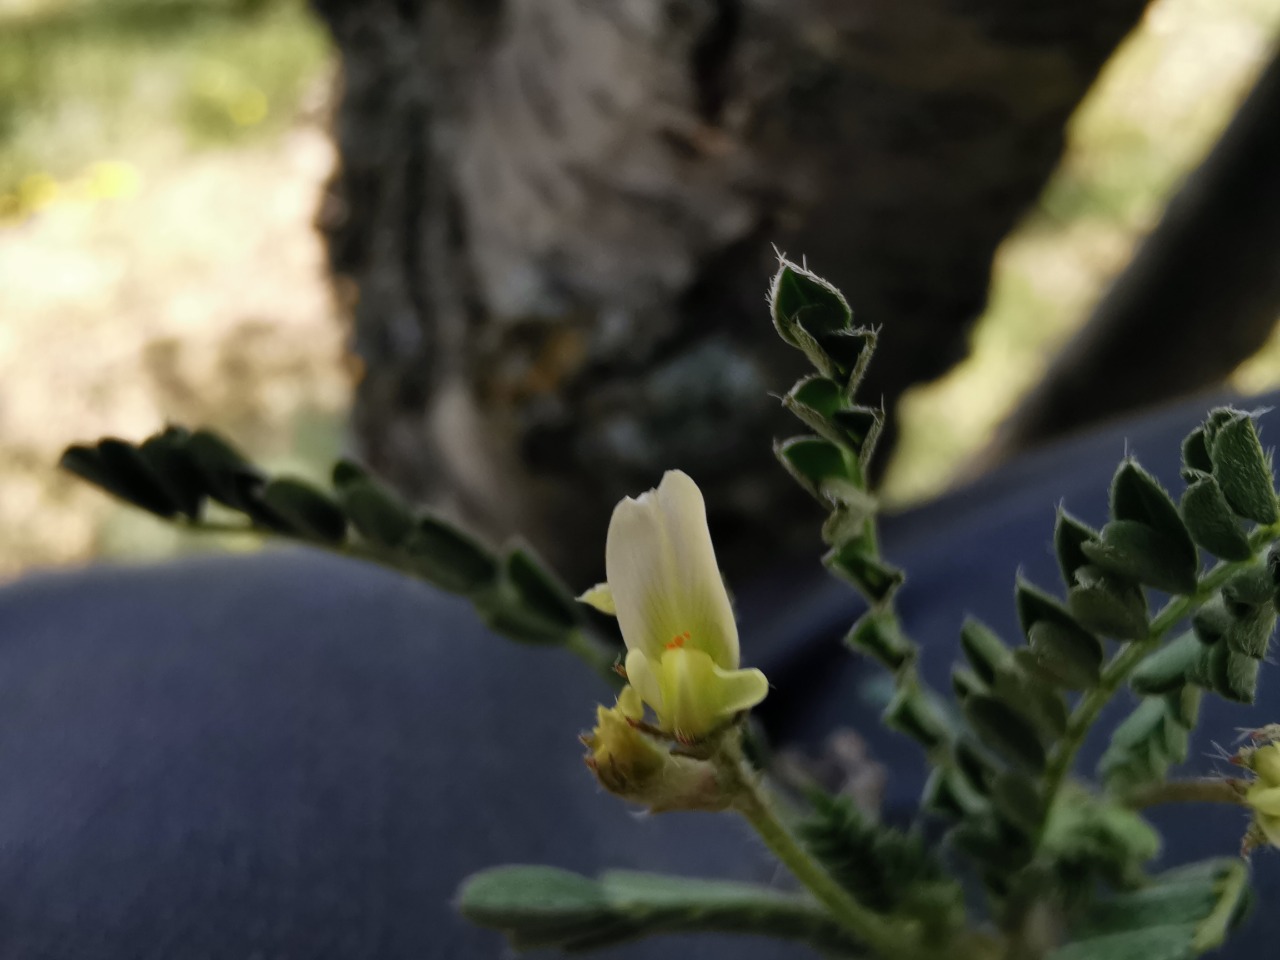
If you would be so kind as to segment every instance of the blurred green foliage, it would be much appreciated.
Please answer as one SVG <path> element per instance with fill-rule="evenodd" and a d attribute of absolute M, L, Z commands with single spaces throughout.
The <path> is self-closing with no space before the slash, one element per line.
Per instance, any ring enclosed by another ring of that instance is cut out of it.
<path fill-rule="evenodd" d="M 106 158 L 131 157 L 142 143 L 171 150 L 274 136 L 294 121 L 308 91 L 329 61 L 328 37 L 301 0 L 37 0 L 0 16 L 0 195 L 9 198 L 0 211 L 12 215 L 43 204 L 59 183 L 84 174 Z"/>

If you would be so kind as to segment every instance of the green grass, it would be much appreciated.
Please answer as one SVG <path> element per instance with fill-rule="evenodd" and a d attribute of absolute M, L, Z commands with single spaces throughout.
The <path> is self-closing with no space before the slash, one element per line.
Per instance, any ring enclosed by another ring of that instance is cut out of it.
<path fill-rule="evenodd" d="M 10 214 L 39 203 L 53 186 L 77 178 L 104 160 L 133 161 L 150 150 L 236 144 L 276 136 L 297 118 L 305 94 L 324 72 L 330 56 L 328 37 L 300 0 L 78 0 L 56 3 L 49 0 L 26 12 L 0 16 L 0 193 Z"/>

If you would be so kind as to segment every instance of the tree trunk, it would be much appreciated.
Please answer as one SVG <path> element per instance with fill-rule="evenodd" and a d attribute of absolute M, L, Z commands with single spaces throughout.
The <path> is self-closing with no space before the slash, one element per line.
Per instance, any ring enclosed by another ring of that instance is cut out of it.
<path fill-rule="evenodd" d="M 862 394 L 891 408 L 906 385 L 940 375 L 964 354 L 967 328 L 984 308 L 992 252 L 1041 189 L 1062 150 L 1064 123 L 1111 52 L 1143 12 L 1144 0 L 1031 3 L 1015 0 L 315 0 L 341 48 L 345 86 L 336 124 L 343 165 L 322 213 L 335 272 L 354 309 L 356 348 L 367 369 L 357 397 L 356 429 L 369 461 L 409 493 L 450 510 L 497 537 L 520 530 L 578 581 L 599 574 L 604 524 L 616 499 L 655 483 L 664 468 L 684 467 L 704 486 L 727 567 L 741 568 L 815 540 L 801 496 L 771 458 L 770 438 L 796 432 L 775 402 L 802 367 L 769 326 L 763 302 L 775 244 L 840 285 L 864 324 L 883 325 L 882 346 Z"/>

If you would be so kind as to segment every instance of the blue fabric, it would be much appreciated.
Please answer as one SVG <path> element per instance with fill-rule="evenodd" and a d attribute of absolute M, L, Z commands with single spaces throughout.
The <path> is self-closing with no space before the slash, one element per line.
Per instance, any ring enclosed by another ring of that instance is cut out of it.
<path fill-rule="evenodd" d="M 244 557 L 205 557 L 154 568 L 107 568 L 31 577 L 0 592 L 0 955 L 26 958 L 320 958 L 415 960 L 502 955 L 498 936 L 466 926 L 449 906 L 458 881 L 471 871 L 500 862 L 545 862 L 590 872 L 617 866 L 784 883 L 756 842 L 733 819 L 694 813 L 641 818 L 599 791 L 583 767 L 576 733 L 590 724 L 600 681 L 566 653 L 518 647 L 486 633 L 464 603 L 378 570 L 306 550 Z M 901 601 L 906 626 L 925 645 L 925 674 L 946 689 L 961 619 L 971 613 L 1014 638 L 1012 590 L 1016 570 L 1051 588 L 1057 578 L 1049 540 L 1057 501 L 1093 524 L 1104 519 L 1108 478 L 1126 449 L 1177 490 L 1178 440 L 1205 411 L 1202 403 L 1054 448 L 946 500 L 886 523 L 886 551 L 912 575 Z M 889 807 L 900 815 L 914 807 L 923 775 L 915 745 L 879 728 L 874 692 L 879 670 L 845 654 L 837 642 L 859 611 L 851 590 L 824 578 L 816 562 L 811 568 L 785 571 L 738 589 L 745 659 L 764 666 L 775 687 L 761 714 L 778 738 L 814 746 L 836 725 L 857 728 L 891 769 Z M 1246 821 L 1237 809 L 1185 807 L 1158 815 L 1169 834 L 1168 862 L 1235 852 Z M 1280 719 L 1277 687 L 1264 670 L 1260 705 L 1249 710 L 1208 699 L 1189 768 L 1208 772 L 1213 742 L 1230 744 L 1237 728 Z M 806 955 L 792 945 L 691 936 L 611 951 L 617 957 L 768 958 Z M 1230 955 L 1273 944 L 1280 918 L 1262 909 Z M 1280 895 L 1275 855 L 1254 858 L 1263 902 Z"/>

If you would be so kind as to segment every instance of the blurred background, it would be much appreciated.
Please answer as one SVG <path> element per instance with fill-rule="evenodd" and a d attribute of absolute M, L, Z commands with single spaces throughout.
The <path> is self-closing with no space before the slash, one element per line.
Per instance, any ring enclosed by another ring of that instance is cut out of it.
<path fill-rule="evenodd" d="M 345 77 L 331 31 L 302 0 L 0 0 L 0 579 L 34 568 L 106 557 L 156 557 L 182 547 L 163 526 L 117 505 L 52 468 L 65 443 L 110 434 L 138 439 L 169 421 L 220 427 L 268 466 L 315 477 L 344 447 L 366 443 L 374 461 L 397 458 L 383 433 L 351 420 L 352 392 L 365 383 L 364 420 L 376 413 L 379 382 L 367 380 L 369 324 L 361 328 L 357 304 L 370 304 L 370 275 L 351 268 L 348 221 L 364 194 L 352 170 L 369 156 L 348 148 L 346 180 L 330 182 L 343 162 L 332 133 L 366 138 L 337 108 L 341 93 L 399 89 L 391 80 Z M 886 500 L 899 507 L 931 497 L 981 466 L 998 427 L 1092 312 L 1186 176 L 1200 164 L 1253 86 L 1280 38 L 1280 5 L 1271 0 L 1159 0 L 1147 6 L 1068 121 L 1060 162 L 995 252 L 988 301 L 966 339 L 971 351 L 939 379 L 908 386 L 898 405 L 901 430 L 882 484 Z M 1280 339 L 1273 338 L 1230 374 L 1235 387 L 1254 392 L 1280 385 Z M 339 4 L 320 4 L 351 51 L 371 41 Z M 730 118 L 689 132 L 683 149 L 717 151 L 709 126 L 749 140 Z M 530 462 L 561 456 L 542 433 L 513 445 Z M 766 271 L 742 281 L 761 325 Z M 390 468 L 400 485 L 431 496 L 432 483 Z M 529 309 L 543 323 L 549 311 L 579 316 L 583 301 L 568 296 L 569 306 Z M 550 389 L 537 388 L 532 408 L 539 417 Z M 474 216 L 471 236 L 483 235 L 484 217 Z M 834 270 L 830 252 L 814 269 Z M 857 312 L 860 291 L 844 286 Z M 438 110 L 431 124 L 453 123 Z"/>

